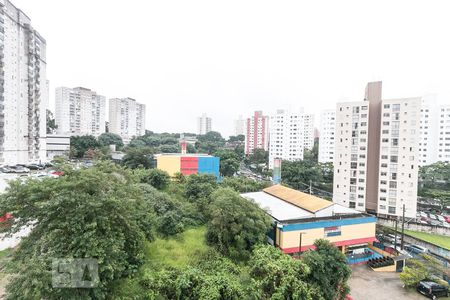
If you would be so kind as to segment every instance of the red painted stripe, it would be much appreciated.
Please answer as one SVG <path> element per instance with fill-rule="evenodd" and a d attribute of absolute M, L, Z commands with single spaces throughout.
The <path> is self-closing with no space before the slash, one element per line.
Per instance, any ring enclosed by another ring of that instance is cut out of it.
<path fill-rule="evenodd" d="M 348 240 L 335 242 L 331 242 L 336 246 L 346 246 L 360 244 L 372 242 L 376 240 L 376 238 L 374 237 L 370 237 L 368 238 L 364 238 Z M 285 253 L 294 253 L 298 252 L 299 247 L 293 247 L 289 248 L 279 248 Z M 302 244 L 301 251 L 302 252 L 306 251 L 310 249 L 315 249 L 315 245 L 307 245 L 303 246 Z"/>

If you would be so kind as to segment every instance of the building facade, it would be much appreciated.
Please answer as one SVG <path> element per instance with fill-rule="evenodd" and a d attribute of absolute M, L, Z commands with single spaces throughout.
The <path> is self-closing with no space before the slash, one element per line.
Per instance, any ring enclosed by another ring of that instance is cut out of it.
<path fill-rule="evenodd" d="M 202 114 L 202 116 L 197 118 L 197 132 L 199 135 L 203 135 L 211 131 L 212 131 L 212 119 L 205 114 Z"/>
<path fill-rule="evenodd" d="M 366 214 L 332 202 L 298 191 L 279 185 L 275 185 L 258 192 L 241 194 L 244 198 L 253 200 L 270 215 L 274 223 L 273 229 L 269 234 L 268 239 L 271 244 L 288 254 L 296 254 L 315 248 L 314 243 L 317 239 L 327 239 L 337 247 L 350 258 L 353 253 L 363 253 L 370 243 L 375 242 L 375 234 L 376 218 Z"/>
<path fill-rule="evenodd" d="M 314 133 L 315 129 L 314 124 L 314 115 L 312 114 L 302 114 L 303 124 L 303 128 L 304 148 L 310 150 L 312 150 L 314 146 Z"/>
<path fill-rule="evenodd" d="M 46 157 L 46 111 L 48 104 L 48 84 L 46 72 L 46 41 L 31 25 L 31 19 L 7 0 L 1 0 L 0 5 L 0 117 L 0 164 L 12 164 L 44 161 Z"/>
<path fill-rule="evenodd" d="M 416 217 L 417 195 L 417 183 L 419 160 L 419 134 L 421 115 L 421 98 L 413 98 L 382 100 L 381 95 L 382 82 L 371 82 L 366 86 L 365 101 L 337 103 L 336 116 L 334 169 L 333 201 L 342 205 L 359 210 L 385 216 L 401 216 L 405 204 L 405 217 Z"/>
<path fill-rule="evenodd" d="M 70 146 L 70 135 L 49 134 L 51 135 L 47 135 L 46 143 L 47 145 L 46 149 L 47 151 L 47 159 L 50 160 L 57 156 L 63 156 L 67 157 L 69 156 Z"/>
<path fill-rule="evenodd" d="M 264 115 L 263 115 L 262 111 L 255 111 L 253 116 L 247 119 L 246 124 L 245 147 L 245 154 L 252 154 L 255 149 L 262 149 L 268 152 L 269 138 L 269 117 Z"/>
<path fill-rule="evenodd" d="M 241 114 L 238 118 L 239 119 L 234 120 L 234 135 L 236 136 L 241 135 L 245 135 L 245 129 L 246 123 Z"/>
<path fill-rule="evenodd" d="M 319 143 L 318 154 L 318 162 L 322 163 L 334 162 L 335 143 L 336 115 L 336 110 L 323 110 L 320 115 Z"/>
<path fill-rule="evenodd" d="M 156 156 L 157 168 L 161 170 L 165 171 L 172 177 L 176 175 L 176 173 L 180 173 L 186 176 L 193 174 L 209 174 L 213 175 L 218 179 L 220 178 L 219 169 L 220 163 L 220 159 L 221 158 L 205 154 L 199 154 L 172 153 L 168 154 L 157 154 Z"/>
<path fill-rule="evenodd" d="M 425 95 L 422 98 L 421 112 L 420 127 L 419 155 L 419 165 L 423 166 L 435 163 L 438 159 L 438 138 L 439 132 L 438 128 L 439 124 L 439 108 L 436 97 L 433 95 Z"/>
<path fill-rule="evenodd" d="M 137 103 L 135 99 L 129 98 L 114 98 L 109 100 L 109 132 L 120 135 L 124 142 L 125 143 L 129 143 L 133 137 L 141 136 L 145 134 L 145 128 L 146 108 L 144 104 Z"/>
<path fill-rule="evenodd" d="M 55 121 L 57 126 L 57 133 L 61 135 L 89 135 L 98 136 L 105 132 L 106 98 L 89 89 L 81 87 L 72 88 L 64 87 L 56 87 L 55 102 Z"/>
<path fill-rule="evenodd" d="M 276 114 L 270 116 L 269 142 L 269 169 L 273 169 L 275 159 L 278 158 L 291 161 L 299 160 L 303 159 L 304 148 L 306 148 L 304 136 L 304 119 L 302 113 L 297 113 L 285 110 L 277 110 Z"/>
<path fill-rule="evenodd" d="M 438 139 L 437 156 L 437 160 L 443 162 L 450 163 L 450 105 L 443 105 L 439 107 L 439 114 L 438 121 L 439 119 L 438 130 Z"/>

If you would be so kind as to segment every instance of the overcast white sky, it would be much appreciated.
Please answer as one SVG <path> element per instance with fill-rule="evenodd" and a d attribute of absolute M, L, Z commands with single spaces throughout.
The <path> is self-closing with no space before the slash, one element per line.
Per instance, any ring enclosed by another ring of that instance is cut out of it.
<path fill-rule="evenodd" d="M 437 93 L 440 103 L 450 103 L 450 3 L 446 1 L 320 1 L 213 1 L 75 0 L 11 0 L 30 17 L 33 25 L 47 39 L 47 60 L 51 99 L 50 109 L 54 110 L 54 88 L 62 85 L 71 87 L 80 86 L 88 87 L 109 98 L 130 96 L 147 105 L 147 129 L 159 132 L 196 132 L 196 116 L 204 112 L 213 117 L 213 129 L 227 135 L 232 133 L 234 119 L 240 114 L 247 117 L 254 109 L 272 113 L 279 108 L 295 108 L 303 106 L 307 112 L 317 113 L 322 109 L 333 108 L 338 100 L 362 100 L 366 81 L 383 80 L 383 98 L 418 96 L 428 93 Z"/>

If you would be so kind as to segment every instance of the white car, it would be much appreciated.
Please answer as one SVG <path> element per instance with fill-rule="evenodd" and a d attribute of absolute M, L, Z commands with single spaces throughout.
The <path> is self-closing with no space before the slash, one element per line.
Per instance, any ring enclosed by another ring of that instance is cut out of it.
<path fill-rule="evenodd" d="M 443 216 L 439 215 L 437 215 L 438 220 L 445 223 L 446 221 L 446 220 Z"/>

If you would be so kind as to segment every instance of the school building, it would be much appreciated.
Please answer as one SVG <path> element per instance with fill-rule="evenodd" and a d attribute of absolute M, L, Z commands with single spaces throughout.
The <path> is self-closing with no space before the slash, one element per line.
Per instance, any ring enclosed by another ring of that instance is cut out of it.
<path fill-rule="evenodd" d="M 350 258 L 356 255 L 363 255 L 368 252 L 368 244 L 376 240 L 375 235 L 376 218 L 372 216 L 312 195 L 279 185 L 274 185 L 259 192 L 245 193 L 241 195 L 245 198 L 253 200 L 271 216 L 274 222 L 273 230 L 268 235 L 269 242 L 286 253 L 292 255 L 314 248 L 314 240 L 319 239 L 327 239 L 335 245 Z"/>

